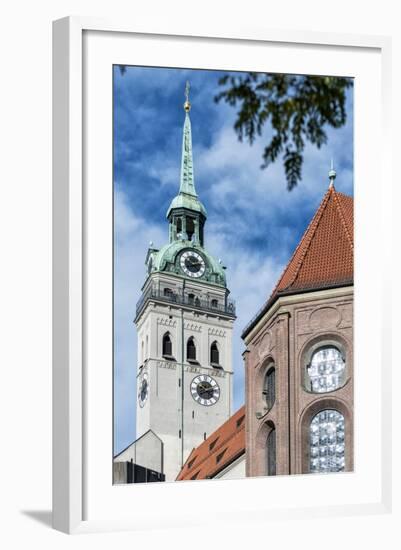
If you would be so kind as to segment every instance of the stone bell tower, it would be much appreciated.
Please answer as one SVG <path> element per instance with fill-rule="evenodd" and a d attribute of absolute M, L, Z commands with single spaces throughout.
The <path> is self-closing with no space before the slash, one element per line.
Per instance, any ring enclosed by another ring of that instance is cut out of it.
<path fill-rule="evenodd" d="M 208 252 L 205 246 L 205 227 L 207 212 L 196 192 L 194 178 L 189 93 L 188 82 L 186 92 L 180 183 L 178 195 L 173 199 L 167 211 L 168 229 L 168 243 L 158 250 L 151 244 L 146 257 L 147 277 L 142 288 L 142 295 L 137 305 L 135 322 L 138 340 L 137 395 L 137 438 L 151 429 L 162 441 L 164 452 L 164 471 L 167 481 L 175 479 L 190 452 L 231 416 L 233 395 L 232 346 L 232 333 L 235 316 L 235 305 L 229 298 L 225 267 Z"/>

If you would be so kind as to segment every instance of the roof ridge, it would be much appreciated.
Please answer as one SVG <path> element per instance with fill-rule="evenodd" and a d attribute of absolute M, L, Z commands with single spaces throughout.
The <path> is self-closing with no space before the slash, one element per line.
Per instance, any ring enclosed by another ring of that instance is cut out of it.
<path fill-rule="evenodd" d="M 149 433 L 152 433 L 158 440 L 162 442 L 161 438 L 151 429 L 149 429 L 140 436 L 134 440 L 124 448 L 115 455 L 114 454 L 113 459 L 117 458 L 118 457 L 131 447 L 131 446 L 135 444 L 141 439 Z"/>
<path fill-rule="evenodd" d="M 299 273 L 301 267 L 314 236 L 327 204 L 333 188 L 329 188 L 324 197 L 318 209 L 304 232 L 287 264 L 286 265 L 271 295 L 272 297 L 278 288 L 286 273 L 288 268 L 291 264 L 301 246 L 303 245 L 309 231 L 313 226 L 313 230 L 306 244 L 306 247 L 297 264 L 294 274 L 291 278 L 287 286 L 288 289 L 295 281 Z"/>
<path fill-rule="evenodd" d="M 339 192 L 338 193 L 333 184 L 325 193 L 319 205 L 296 247 L 268 298 L 263 306 L 246 326 L 242 333 L 242 339 L 246 337 L 265 313 L 281 295 L 299 292 L 299 293 L 327 287 L 326 283 L 330 283 L 331 288 L 353 280 L 353 254 L 354 250 L 353 225 L 353 197 Z"/>
<path fill-rule="evenodd" d="M 340 219 L 344 228 L 346 235 L 352 250 L 353 250 L 354 247 L 353 242 L 353 238 L 350 233 L 344 214 L 343 209 L 341 203 L 339 199 L 339 195 L 346 197 L 346 195 L 339 193 L 338 194 L 335 190 L 334 194 L 334 198 L 337 209 L 339 213 Z"/>

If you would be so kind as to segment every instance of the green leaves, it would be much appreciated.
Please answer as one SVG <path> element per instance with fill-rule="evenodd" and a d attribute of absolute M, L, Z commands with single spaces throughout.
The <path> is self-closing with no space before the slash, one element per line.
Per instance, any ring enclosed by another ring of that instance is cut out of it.
<path fill-rule="evenodd" d="M 233 107 L 240 106 L 234 128 L 240 141 L 247 140 L 251 145 L 257 137 L 262 135 L 264 125 L 269 122 L 274 131 L 269 144 L 264 147 L 262 169 L 274 162 L 282 155 L 287 182 L 287 187 L 290 191 L 297 185 L 302 175 L 303 151 L 307 140 L 318 148 L 327 142 L 326 126 L 338 128 L 346 123 L 346 89 L 353 86 L 353 82 L 351 78 L 251 73 L 236 76 L 226 75 L 219 80 L 219 85 L 226 88 L 215 96 L 215 102 L 224 101 Z"/>

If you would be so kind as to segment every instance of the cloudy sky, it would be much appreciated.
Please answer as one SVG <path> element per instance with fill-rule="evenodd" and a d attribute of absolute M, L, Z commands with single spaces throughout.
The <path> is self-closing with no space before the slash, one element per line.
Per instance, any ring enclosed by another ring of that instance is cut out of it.
<path fill-rule="evenodd" d="M 146 275 L 144 262 L 149 242 L 153 241 L 157 248 L 168 242 L 168 224 L 165 217 L 169 203 L 178 192 L 181 155 L 184 91 L 186 79 L 191 83 L 191 113 L 195 182 L 197 192 L 209 213 L 205 229 L 205 244 L 208 250 L 227 265 L 227 279 L 232 298 L 237 302 L 237 318 L 234 331 L 234 388 L 235 410 L 244 403 L 244 388 L 241 331 L 266 300 L 328 187 L 328 171 L 332 157 L 337 171 L 336 189 L 352 195 L 353 185 L 353 118 L 352 89 L 347 96 L 348 123 L 339 130 L 328 129 L 328 144 L 319 150 L 309 145 L 305 151 L 302 182 L 292 191 L 288 193 L 281 160 L 264 170 L 260 169 L 264 139 L 260 137 L 252 146 L 239 142 L 233 129 L 236 110 L 222 103 L 216 104 L 213 99 L 219 89 L 218 80 L 224 73 L 213 71 L 128 67 L 124 74 L 115 66 L 114 71 L 114 231 L 115 252 L 114 281 L 115 362 L 114 367 L 115 436 L 114 449 L 117 453 L 135 439 L 136 382 L 136 334 L 134 325 L 135 307 Z M 268 137 L 270 129 L 266 128 L 264 138 Z"/>

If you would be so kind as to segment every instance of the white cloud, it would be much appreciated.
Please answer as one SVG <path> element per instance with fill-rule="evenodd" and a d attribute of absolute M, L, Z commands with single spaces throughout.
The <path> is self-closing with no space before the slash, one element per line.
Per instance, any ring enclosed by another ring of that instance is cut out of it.
<path fill-rule="evenodd" d="M 244 403 L 244 370 L 242 356 L 244 345 L 240 335 L 244 328 L 261 307 L 269 296 L 282 270 L 282 262 L 281 255 L 263 254 L 256 248 L 245 248 L 239 245 L 233 245 L 232 236 L 225 232 L 216 230 L 221 224 L 209 221 L 206 227 L 206 235 L 210 235 L 207 239 L 206 247 L 215 257 L 224 259 L 223 264 L 227 266 L 227 284 L 230 291 L 230 297 L 235 300 L 237 317 L 234 325 L 233 344 L 234 390 L 235 409 L 239 407 Z M 236 226 L 231 229 L 235 232 L 238 228 Z"/>
<path fill-rule="evenodd" d="M 114 422 L 116 427 L 118 446 L 118 450 L 128 444 L 135 438 L 136 352 L 136 332 L 133 322 L 135 315 L 135 307 L 140 295 L 145 276 L 145 269 L 144 262 L 149 241 L 164 242 L 166 234 L 157 226 L 150 224 L 145 220 L 135 216 L 130 209 L 127 199 L 122 191 L 115 191 L 114 202 L 115 246 L 114 281 L 114 297 L 115 379 L 115 415 Z"/>
<path fill-rule="evenodd" d="M 208 188 L 209 200 L 214 201 L 215 206 L 226 210 L 235 207 L 247 210 L 251 208 L 255 214 L 262 214 L 265 219 L 272 213 L 289 209 L 294 210 L 307 199 L 319 202 L 328 187 L 328 172 L 332 155 L 338 167 L 337 188 L 348 193 L 352 188 L 352 173 L 348 170 L 341 170 L 344 160 L 344 149 L 352 160 L 352 151 L 349 146 L 352 141 L 347 132 L 330 132 L 330 148 L 324 145 L 320 150 L 309 144 L 305 149 L 302 182 L 291 192 L 286 191 L 286 181 L 281 158 L 264 170 L 260 169 L 263 151 L 266 141 L 261 137 L 251 146 L 244 142 L 239 142 L 231 126 L 226 125 L 216 135 L 210 147 L 202 150 L 195 158 L 195 171 L 198 181 L 205 182 Z"/>
<path fill-rule="evenodd" d="M 130 442 L 135 436 L 135 408 L 136 336 L 133 320 L 135 313 L 135 305 L 141 294 L 141 287 L 145 278 L 145 270 L 143 265 L 149 241 L 154 241 L 158 245 L 164 244 L 167 237 L 167 223 L 164 230 L 159 226 L 149 224 L 143 219 L 135 215 L 130 208 L 123 191 L 115 191 L 115 297 L 114 301 L 115 317 L 115 390 L 116 400 L 115 423 L 118 433 L 118 449 Z M 261 261 L 258 251 L 247 251 L 239 254 L 235 249 L 228 250 L 225 236 L 221 234 L 210 239 L 210 248 L 216 257 L 222 256 L 230 267 L 227 274 L 231 295 L 236 301 L 238 318 L 235 324 L 233 349 L 235 377 L 234 381 L 236 408 L 243 403 L 243 381 L 244 377 L 241 353 L 243 346 L 240 334 L 244 326 L 259 308 L 268 295 L 271 287 L 278 275 L 279 267 L 275 262 L 274 258 L 268 257 Z"/>
<path fill-rule="evenodd" d="M 308 145 L 305 150 L 302 182 L 292 192 L 288 192 L 282 164 L 280 160 L 264 171 L 260 169 L 264 140 L 258 139 L 253 146 L 238 142 L 230 119 L 213 135 L 210 147 L 203 148 L 196 145 L 196 130 L 193 131 L 194 147 L 195 179 L 198 193 L 210 213 L 206 228 L 206 247 L 214 256 L 222 258 L 227 267 L 227 278 L 232 298 L 236 300 L 238 317 L 235 324 L 233 349 L 235 377 L 235 406 L 243 404 L 244 371 L 241 353 L 243 346 L 240 336 L 242 330 L 267 299 L 292 251 L 294 237 L 290 219 L 295 220 L 299 211 L 303 221 L 307 205 L 312 215 L 327 189 L 330 158 L 334 157 L 338 174 L 336 185 L 338 190 L 347 193 L 352 190 L 352 171 L 343 166 L 352 165 L 352 134 L 349 126 L 341 131 L 329 131 L 329 145 L 319 149 Z M 133 323 L 135 308 L 145 276 L 144 261 L 149 240 L 161 247 L 167 240 L 167 223 L 160 219 L 160 225 L 152 224 L 132 212 L 122 190 L 115 192 L 115 291 L 116 385 L 117 407 L 115 420 L 120 435 L 120 447 L 134 438 L 135 414 L 135 389 L 136 335 Z M 171 187 L 171 199 L 176 192 L 179 172 L 179 150 L 176 157 L 168 162 L 162 151 L 154 156 L 150 167 L 151 174 L 163 186 Z M 267 242 L 275 241 L 275 247 L 261 249 L 254 245 L 245 246 L 246 238 L 252 239 L 259 232 Z"/>

